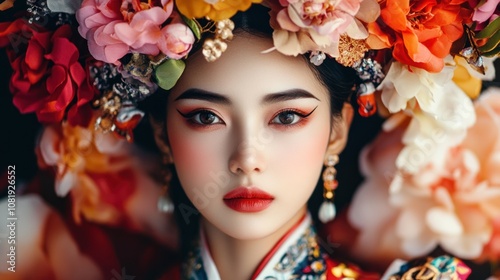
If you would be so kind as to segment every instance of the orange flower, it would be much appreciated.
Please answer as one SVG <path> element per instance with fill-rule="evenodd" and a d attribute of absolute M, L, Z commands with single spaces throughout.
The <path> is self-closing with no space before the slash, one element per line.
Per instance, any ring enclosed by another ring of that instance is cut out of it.
<path fill-rule="evenodd" d="M 470 21 L 470 12 L 461 6 L 466 0 L 387 0 L 382 6 L 381 21 L 368 26 L 371 38 L 367 41 L 371 48 L 381 48 L 389 46 L 393 46 L 393 57 L 402 63 L 422 68 L 430 72 L 440 72 L 444 66 L 443 58 L 449 54 L 453 43 L 463 35 L 463 29 L 462 24 Z"/>
<path fill-rule="evenodd" d="M 41 136 L 38 150 L 39 160 L 42 167 L 54 166 L 56 171 L 55 186 L 56 195 L 63 197 L 70 193 L 73 203 L 73 215 L 76 223 L 81 223 L 81 214 L 88 220 L 111 224 L 119 222 L 119 212 L 120 204 L 135 190 L 134 185 L 135 179 L 131 171 L 131 163 L 127 154 L 130 148 L 124 140 L 118 140 L 111 134 L 105 134 L 95 131 L 90 124 L 88 128 L 72 126 L 65 122 L 58 126 L 54 125 L 46 127 Z M 114 185 L 109 183 L 107 179 L 114 180 Z"/>
<path fill-rule="evenodd" d="M 216 0 L 209 1 L 201 0 L 176 0 L 176 4 L 179 11 L 185 16 L 189 18 L 200 18 L 207 17 L 214 21 L 218 21 L 230 18 L 238 11 L 245 11 L 250 7 L 252 3 L 259 3 L 263 0 L 232 0 L 228 1 Z"/>

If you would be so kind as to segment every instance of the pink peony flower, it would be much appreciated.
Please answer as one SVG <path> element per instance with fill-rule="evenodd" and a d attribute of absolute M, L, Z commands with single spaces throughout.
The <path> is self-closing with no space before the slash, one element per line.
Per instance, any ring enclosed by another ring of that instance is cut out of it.
<path fill-rule="evenodd" d="M 164 0 L 147 3 L 129 0 L 85 0 L 75 16 L 80 25 L 79 30 L 80 34 L 87 39 L 90 52 L 96 59 L 110 63 L 115 63 L 129 52 L 136 52 L 151 55 L 157 55 L 162 51 L 173 58 L 181 58 L 180 53 L 184 54 L 189 51 L 194 40 L 194 36 L 187 26 L 181 32 L 178 27 L 171 30 L 170 24 L 162 25 L 172 16 L 177 17 L 173 12 L 173 0 Z M 180 41 L 184 43 L 181 48 L 180 44 L 172 44 L 172 41 Z"/>
<path fill-rule="evenodd" d="M 484 250 L 498 254 L 498 242 L 491 241 L 500 216 L 500 143 L 500 89 L 495 89 L 485 94 L 474 103 L 478 121 L 467 131 L 466 139 L 456 146 L 438 151 L 429 162 L 416 173 L 409 174 L 397 169 L 394 163 L 399 152 L 403 148 L 400 142 L 403 134 L 404 125 L 390 132 L 383 132 L 364 153 L 362 159 L 362 168 L 367 178 L 353 200 L 349 213 L 349 222 L 361 231 L 353 251 L 357 257 L 372 260 L 400 258 L 411 258 L 428 254 L 438 246 L 460 258 L 477 259 L 482 255 Z"/>
<path fill-rule="evenodd" d="M 184 24 L 180 23 L 171 23 L 164 27 L 161 31 L 163 35 L 159 41 L 158 46 L 163 53 L 169 57 L 175 59 L 179 59 L 187 55 L 195 41 L 195 38 L 190 28 Z"/>

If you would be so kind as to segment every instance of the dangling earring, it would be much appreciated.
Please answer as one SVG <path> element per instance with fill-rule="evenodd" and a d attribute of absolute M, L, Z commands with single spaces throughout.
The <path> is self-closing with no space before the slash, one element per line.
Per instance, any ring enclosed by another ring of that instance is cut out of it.
<path fill-rule="evenodd" d="M 173 213 L 175 208 L 174 204 L 171 199 L 168 192 L 169 186 L 171 180 L 172 174 L 169 167 L 173 162 L 172 158 L 171 158 L 170 154 L 165 154 L 162 159 L 162 173 L 163 187 L 162 194 L 159 198 L 157 204 L 158 210 L 163 213 L 169 213 L 169 214 Z"/>
<path fill-rule="evenodd" d="M 338 182 L 336 179 L 336 174 L 337 172 L 334 166 L 338 163 L 339 159 L 338 155 L 328 155 L 325 160 L 325 165 L 326 167 L 323 173 L 323 194 L 324 200 L 320 207 L 319 212 L 319 219 L 322 223 L 326 223 L 333 220 L 336 215 L 336 211 L 335 206 L 333 202 L 334 195 L 334 191 L 338 186 Z"/>

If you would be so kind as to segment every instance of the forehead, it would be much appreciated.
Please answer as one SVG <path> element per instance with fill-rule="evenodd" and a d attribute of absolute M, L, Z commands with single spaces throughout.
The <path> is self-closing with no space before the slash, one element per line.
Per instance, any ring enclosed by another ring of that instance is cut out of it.
<path fill-rule="evenodd" d="M 248 35 L 238 35 L 229 43 L 227 49 L 216 62 L 206 62 L 200 51 L 188 58 L 185 71 L 170 95 L 174 97 L 191 88 L 196 88 L 226 95 L 232 98 L 250 95 L 254 96 L 293 89 L 302 89 L 308 91 L 318 97 L 324 99 L 327 94 L 326 88 L 321 84 L 303 58 L 299 57 L 290 57 L 283 55 L 275 50 L 267 53 L 262 52 L 273 47 L 271 39 L 264 38 Z"/>

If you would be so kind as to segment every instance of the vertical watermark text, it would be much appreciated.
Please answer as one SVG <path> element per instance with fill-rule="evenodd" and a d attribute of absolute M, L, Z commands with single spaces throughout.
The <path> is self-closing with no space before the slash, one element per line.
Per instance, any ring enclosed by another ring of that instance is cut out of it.
<path fill-rule="evenodd" d="M 16 224 L 17 220 L 16 211 L 16 184 L 15 169 L 15 165 L 9 165 L 7 172 L 7 184 L 8 188 L 7 201 L 8 201 L 7 208 L 7 216 L 6 225 L 8 229 L 7 248 L 7 258 L 8 270 L 15 273 L 16 265 Z"/>

